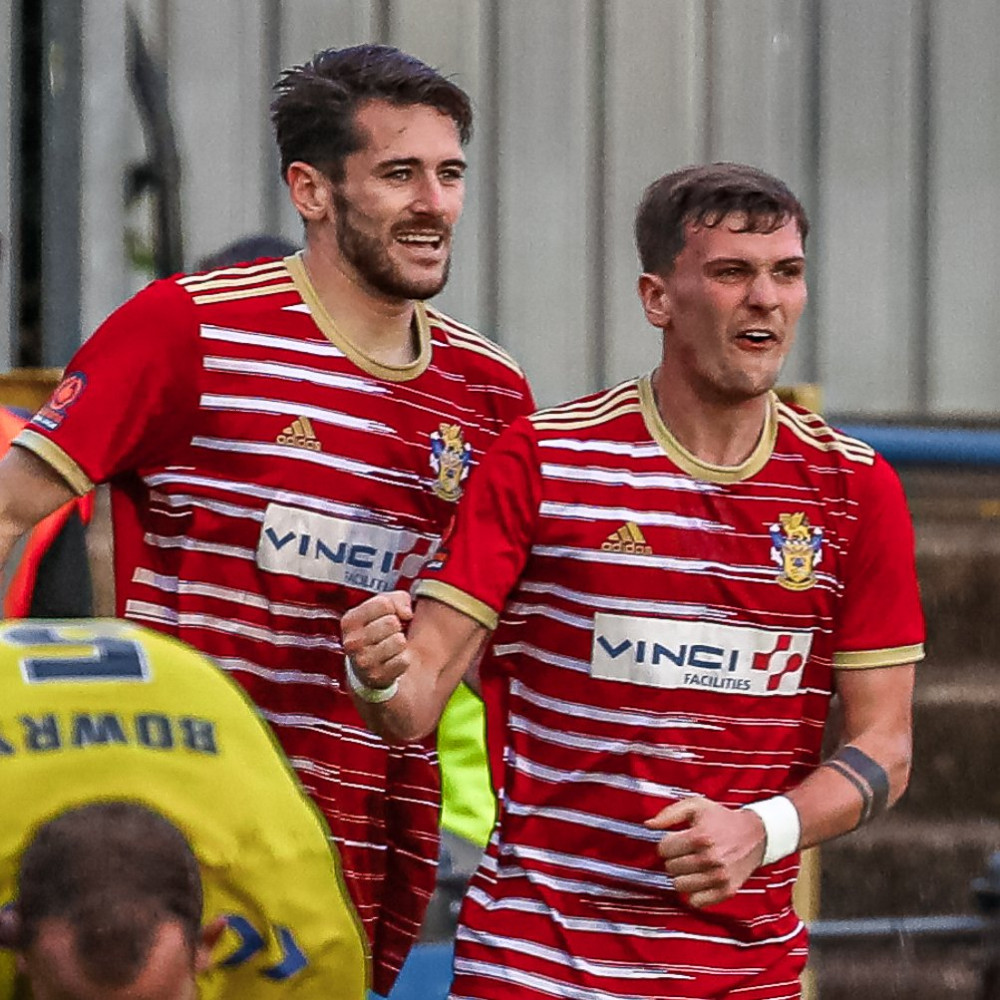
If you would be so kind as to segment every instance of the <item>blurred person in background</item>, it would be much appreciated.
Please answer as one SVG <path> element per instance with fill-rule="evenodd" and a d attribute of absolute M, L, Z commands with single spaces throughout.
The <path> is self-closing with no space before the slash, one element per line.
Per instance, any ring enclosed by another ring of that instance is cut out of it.
<path fill-rule="evenodd" d="M 460 905 L 469 880 L 478 866 L 496 821 L 496 802 L 488 760 L 485 735 L 485 715 L 481 698 L 463 682 L 456 689 L 445 708 L 437 728 L 437 750 L 440 763 L 442 807 L 440 821 L 441 839 L 437 887 L 430 902 L 421 937 L 427 941 L 451 940 L 454 936 Z"/>
<path fill-rule="evenodd" d="M 284 180 L 305 229 L 301 254 L 156 281 L 114 312 L 70 361 L 64 382 L 0 463 L 0 557 L 45 514 L 100 482 L 110 482 L 115 546 L 116 614 L 180 637 L 209 655 L 244 686 L 275 731 L 305 787 L 325 815 L 342 859 L 344 876 L 373 951 L 373 986 L 387 994 L 420 926 L 434 884 L 438 844 L 439 782 L 432 740 L 392 747 L 369 732 L 351 701 L 339 637 L 342 610 L 369 595 L 406 585 L 435 550 L 474 471 L 497 434 L 534 405 L 522 371 L 496 344 L 424 303 L 447 282 L 454 230 L 464 201 L 465 145 L 471 134 L 472 108 L 462 89 L 412 56 L 382 45 L 325 51 L 280 76 L 271 110 Z"/>
<path fill-rule="evenodd" d="M 367 942 L 346 889 L 328 828 L 244 691 L 203 655 L 175 639 L 128 622 L 98 619 L 69 622 L 18 621 L 0 624 L 0 763 L 4 807 L 0 816 L 0 905 L 15 904 L 5 923 L 6 944 L 17 950 L 19 971 L 46 988 L 35 998 L 54 997 L 147 997 L 136 984 L 169 968 L 171 984 L 188 983 L 196 970 L 203 1000 L 336 997 L 364 1000 L 368 980 Z M 0 999 L 17 996 L 15 961 L 0 953 Z M 68 987 L 74 978 L 98 983 L 92 992 Z M 195 995 L 152 991 L 149 998 Z M 190 862 L 185 839 L 202 872 Z"/>
<path fill-rule="evenodd" d="M 801 407 L 782 403 L 772 391 L 806 301 L 804 208 L 782 182 L 748 165 L 714 164 L 669 173 L 648 187 L 636 217 L 640 297 L 648 322 L 662 333 L 662 361 L 651 374 L 516 421 L 490 452 L 461 505 L 456 526 L 416 585 L 416 608 L 406 592 L 375 596 L 343 617 L 343 643 L 369 698 L 360 706 L 374 729 L 396 739 L 414 739 L 433 728 L 448 697 L 489 640 L 493 651 L 480 667 L 492 763 L 503 790 L 498 827 L 465 897 L 457 937 L 452 995 L 463 1000 L 599 996 L 608 1000 L 739 997 L 778 1000 L 798 997 L 808 935 L 791 902 L 800 850 L 847 832 L 884 812 L 903 793 L 909 777 L 914 662 L 923 656 L 924 629 L 914 562 L 913 532 L 900 482 L 884 458 Z M 823 734 L 834 692 L 843 716 L 834 753 L 821 760 Z"/>
<path fill-rule="evenodd" d="M 199 259 L 195 266 L 195 271 L 204 272 L 267 258 L 283 258 L 296 253 L 301 247 L 284 237 L 267 233 L 256 233 L 236 239 Z"/>
<path fill-rule="evenodd" d="M 0 590 L 4 617 L 83 617 L 93 614 L 93 588 L 86 543 L 85 530 L 93 515 L 93 494 L 72 499 L 50 514 L 19 540 L 5 566 Z M 0 456 L 4 455 L 32 415 L 14 406 L 0 405 Z M 4 258 L 4 242 L 0 237 L 0 264 Z"/>

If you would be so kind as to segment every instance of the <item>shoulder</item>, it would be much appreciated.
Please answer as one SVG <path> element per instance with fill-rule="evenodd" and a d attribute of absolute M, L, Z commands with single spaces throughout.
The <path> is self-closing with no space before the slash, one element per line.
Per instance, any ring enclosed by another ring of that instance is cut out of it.
<path fill-rule="evenodd" d="M 531 424 L 539 434 L 570 434 L 574 436 L 591 436 L 602 429 L 613 430 L 619 422 L 642 412 L 642 408 L 637 379 L 632 379 L 608 389 L 603 390 L 551 407 L 539 410 L 528 418 Z"/>
<path fill-rule="evenodd" d="M 796 405 L 778 401 L 776 409 L 779 434 L 784 433 L 788 441 L 807 458 L 825 458 L 841 464 L 845 463 L 862 468 L 874 466 L 878 458 L 877 453 L 868 443 L 839 431 L 818 414 Z"/>
<path fill-rule="evenodd" d="M 520 385 L 526 383 L 526 378 L 522 369 L 510 354 L 497 344 L 471 327 L 461 323 L 430 305 L 426 305 L 425 309 L 433 337 L 455 353 L 456 361 L 455 366 L 480 372 L 486 376 Z"/>
<path fill-rule="evenodd" d="M 246 302 L 263 299 L 270 300 L 273 296 L 287 293 L 298 294 L 290 271 L 282 259 L 272 259 L 237 265 L 194 274 L 180 275 L 168 279 L 194 306 L 205 306 L 223 303 Z"/>
<path fill-rule="evenodd" d="M 786 435 L 784 444 L 794 449 L 812 465 L 833 469 L 846 475 L 848 494 L 860 499 L 864 497 L 878 497 L 885 494 L 902 495 L 902 489 L 897 474 L 885 459 L 869 443 L 845 433 L 830 424 L 820 415 L 794 404 L 779 402 L 777 406 L 778 433 Z"/>

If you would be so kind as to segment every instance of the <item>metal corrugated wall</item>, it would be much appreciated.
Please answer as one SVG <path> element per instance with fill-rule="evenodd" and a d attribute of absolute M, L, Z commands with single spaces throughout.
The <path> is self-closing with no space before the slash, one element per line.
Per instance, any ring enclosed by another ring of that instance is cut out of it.
<path fill-rule="evenodd" d="M 1000 6 L 993 0 L 438 0 L 142 0 L 135 5 L 154 50 L 169 67 L 170 96 L 183 162 L 184 238 L 189 263 L 222 243 L 249 232 L 276 228 L 295 238 L 299 231 L 276 175 L 266 117 L 269 85 L 280 66 L 303 60 L 318 48 L 378 39 L 405 47 L 453 75 L 473 95 L 478 111 L 467 204 L 453 277 L 441 304 L 507 345 L 525 365 L 543 402 L 552 402 L 628 376 L 655 363 L 659 343 L 636 305 L 632 213 L 645 184 L 667 170 L 705 158 L 747 160 L 783 176 L 804 198 L 815 223 L 809 246 L 812 301 L 785 379 L 821 381 L 829 412 L 922 417 L 1000 414 L 1000 358 L 991 336 L 1000 312 L 1000 284 L 993 276 L 1000 247 L 1000 117 L 1000 65 L 993 52 L 1000 29 Z M 122 251 L 122 229 L 146 225 L 140 211 L 120 207 L 122 164 L 141 153 L 141 138 L 123 74 L 123 0 L 85 0 L 82 326 L 86 331 L 143 279 L 129 269 Z"/>

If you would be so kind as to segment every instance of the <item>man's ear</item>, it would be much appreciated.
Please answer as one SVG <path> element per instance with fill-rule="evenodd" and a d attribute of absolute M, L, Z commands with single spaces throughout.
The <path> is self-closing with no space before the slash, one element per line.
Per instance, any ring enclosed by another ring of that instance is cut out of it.
<path fill-rule="evenodd" d="M 660 274 L 645 272 L 639 276 L 637 288 L 640 300 L 647 319 L 652 326 L 662 330 L 669 324 L 671 313 L 671 305 L 666 280 Z"/>
<path fill-rule="evenodd" d="M 0 909 L 0 947 L 14 949 L 18 947 L 21 937 L 22 926 L 19 913 L 12 904 Z"/>
<path fill-rule="evenodd" d="M 332 206 L 332 183 L 327 176 L 315 167 L 302 161 L 293 161 L 287 168 L 285 178 L 288 185 L 290 198 L 294 207 L 302 218 L 307 221 L 315 221 L 324 217 Z"/>
<path fill-rule="evenodd" d="M 195 958 L 195 968 L 198 973 L 205 971 L 212 966 L 212 952 L 221 937 L 227 926 L 226 918 L 221 916 L 201 928 Z"/>

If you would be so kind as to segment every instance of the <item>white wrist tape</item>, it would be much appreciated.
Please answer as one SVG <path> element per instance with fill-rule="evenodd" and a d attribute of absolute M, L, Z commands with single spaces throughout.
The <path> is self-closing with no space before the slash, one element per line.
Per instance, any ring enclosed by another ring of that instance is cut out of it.
<path fill-rule="evenodd" d="M 760 818 L 765 828 L 765 849 L 762 865 L 768 865 L 793 853 L 798 849 L 801 832 L 801 827 L 799 815 L 793 803 L 787 797 L 779 795 L 771 798 L 751 803 L 742 808 L 755 812 Z"/>
<path fill-rule="evenodd" d="M 350 657 L 346 655 L 345 660 L 347 680 L 352 691 L 363 701 L 373 704 L 383 703 L 395 696 L 399 688 L 398 679 L 394 679 L 387 687 L 382 688 L 369 686 L 356 674 L 353 663 Z"/>

